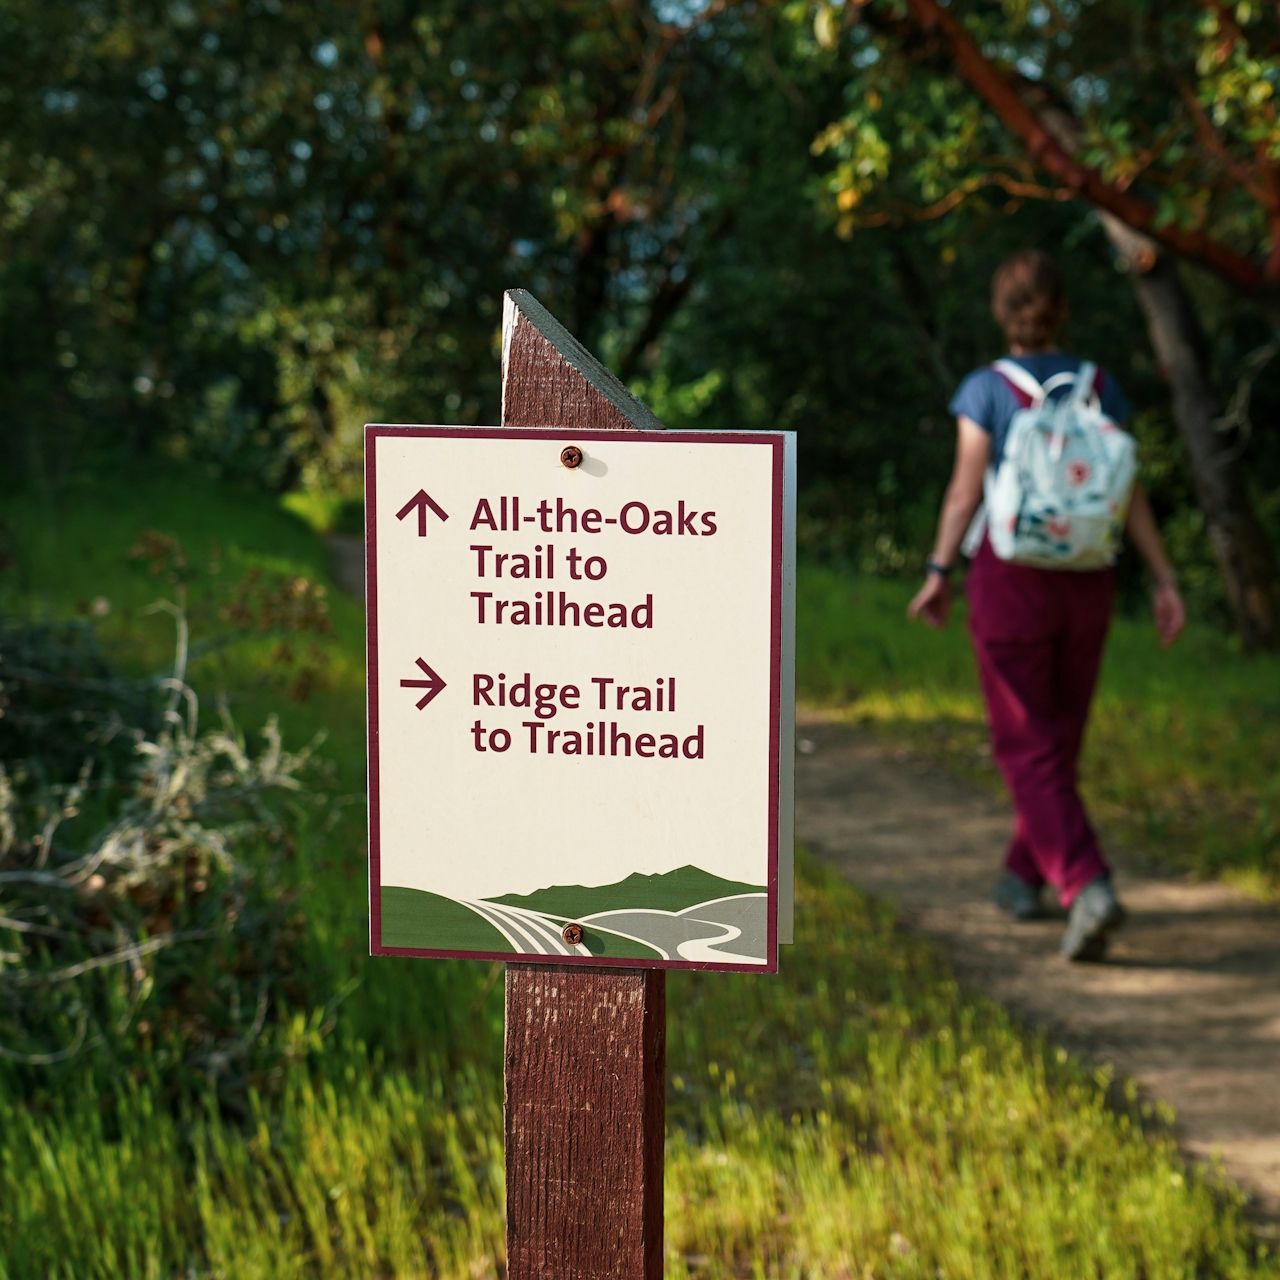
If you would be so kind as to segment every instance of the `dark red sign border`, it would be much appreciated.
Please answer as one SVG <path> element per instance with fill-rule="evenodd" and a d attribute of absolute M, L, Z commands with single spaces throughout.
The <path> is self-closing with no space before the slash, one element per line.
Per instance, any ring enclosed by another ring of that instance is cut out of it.
<path fill-rule="evenodd" d="M 698 970 L 718 972 L 777 973 L 779 957 L 778 937 L 781 691 L 783 619 L 785 435 L 777 432 L 615 431 L 572 432 L 556 428 L 515 428 L 365 425 L 366 650 L 367 661 L 369 910 L 370 955 L 625 968 Z M 562 438 L 565 444 L 595 440 L 617 442 L 744 444 L 772 448 L 772 552 L 771 581 L 768 938 L 767 961 L 762 965 L 608 957 L 591 957 L 385 947 L 381 945 L 380 861 L 380 824 L 377 623 L 376 441 L 383 437 L 411 437 L 507 439 Z"/>

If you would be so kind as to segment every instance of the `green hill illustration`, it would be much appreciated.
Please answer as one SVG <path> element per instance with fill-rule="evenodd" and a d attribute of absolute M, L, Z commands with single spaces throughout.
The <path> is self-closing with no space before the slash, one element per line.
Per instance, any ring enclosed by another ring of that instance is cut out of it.
<path fill-rule="evenodd" d="M 551 886 L 526 895 L 506 895 L 488 900 L 500 904 L 528 909 L 567 919 L 574 919 L 604 911 L 638 908 L 677 912 L 698 904 L 735 895 L 765 893 L 765 886 L 724 880 L 691 864 L 666 873 L 650 875 L 635 873 L 614 884 L 598 886 Z"/>
<path fill-rule="evenodd" d="M 515 948 L 494 925 L 467 905 L 449 898 L 416 889 L 385 885 L 381 891 L 381 943 L 387 947 L 457 951 L 514 952 Z"/>

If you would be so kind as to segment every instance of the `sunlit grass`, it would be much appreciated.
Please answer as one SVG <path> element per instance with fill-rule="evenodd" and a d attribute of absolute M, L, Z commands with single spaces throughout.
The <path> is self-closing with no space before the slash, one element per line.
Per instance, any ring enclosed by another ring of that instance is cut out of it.
<path fill-rule="evenodd" d="M 1018 1029 L 996 1006 L 964 997 L 929 945 L 898 930 L 892 913 L 802 855 L 799 861 L 797 937 L 778 978 L 677 974 L 671 980 L 669 1030 L 670 1107 L 666 1183 L 668 1277 L 1000 1277 L 1057 1280 L 1063 1277 L 1266 1277 L 1280 1272 L 1250 1236 L 1237 1193 L 1182 1164 L 1160 1118 L 1130 1094 L 1121 1114 L 1108 1103 L 1108 1075 L 1088 1075 L 1069 1055 Z M 83 1095 L 72 1109 L 43 1114 L 0 1099 L 0 1277 L 292 1277 L 497 1277 L 503 1260 L 501 1083 L 497 1033 L 471 1026 L 475 1060 L 463 1069 L 378 1063 L 343 1035 L 292 1071 L 277 1100 L 257 1103 L 243 1124 L 202 1113 L 180 1119 L 155 1108 L 145 1085 L 128 1088 L 105 1113 L 99 1098 Z"/>
<path fill-rule="evenodd" d="M 360 1054 L 333 1049 L 319 1066 L 294 1070 L 278 1103 L 258 1109 L 243 1127 L 209 1115 L 180 1120 L 153 1109 L 143 1088 L 129 1093 L 111 1110 L 117 1133 L 106 1133 L 98 1100 L 86 1096 L 72 1114 L 42 1117 L 0 1101 L 0 1277 L 49 1276 L 121 1280 L 190 1274 L 239 1280 L 277 1280 L 281 1277 L 493 1277 L 504 1247 L 501 1091 L 475 1072 L 449 1076 L 396 1069 L 374 1072 Z"/>

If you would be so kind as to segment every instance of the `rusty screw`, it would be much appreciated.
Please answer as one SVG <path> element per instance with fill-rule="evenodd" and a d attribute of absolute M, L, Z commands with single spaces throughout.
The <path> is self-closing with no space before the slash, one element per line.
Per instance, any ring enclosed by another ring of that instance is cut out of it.
<path fill-rule="evenodd" d="M 562 930 L 562 936 L 565 942 L 572 946 L 576 946 L 582 942 L 584 935 L 583 927 L 579 924 L 575 923 L 569 923 L 564 926 Z"/>
<path fill-rule="evenodd" d="M 565 468 L 574 469 L 580 466 L 584 458 L 583 451 L 576 446 L 568 446 L 561 451 L 560 459 Z"/>

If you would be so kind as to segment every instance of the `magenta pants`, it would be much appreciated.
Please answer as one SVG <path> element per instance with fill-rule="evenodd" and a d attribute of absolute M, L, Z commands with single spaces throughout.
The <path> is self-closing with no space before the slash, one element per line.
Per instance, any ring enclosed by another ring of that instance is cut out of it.
<path fill-rule="evenodd" d="M 1077 788 L 1078 757 L 1113 608 L 1114 585 L 1112 569 L 1079 572 L 1042 569 L 1000 561 L 985 538 L 971 566 L 965 587 L 970 606 L 969 624 L 986 704 L 994 755 L 1009 788 L 1017 815 L 1015 829 L 1004 865 L 1032 885 L 1051 884 L 1066 906 L 1088 882 L 1109 872 Z"/>

